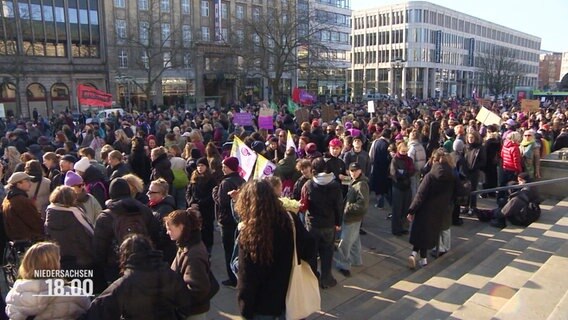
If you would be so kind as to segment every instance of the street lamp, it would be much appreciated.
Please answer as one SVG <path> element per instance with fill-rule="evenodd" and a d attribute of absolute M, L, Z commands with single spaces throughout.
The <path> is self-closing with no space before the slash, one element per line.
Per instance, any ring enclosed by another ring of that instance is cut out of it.
<path fill-rule="evenodd" d="M 399 97 L 397 95 L 398 92 L 397 88 L 398 76 L 398 71 L 395 71 L 400 69 L 402 70 L 405 66 L 406 61 L 402 59 L 398 58 L 391 62 L 391 68 L 393 69 L 394 75 L 394 86 L 393 91 L 395 95 L 395 97 Z"/>
<path fill-rule="evenodd" d="M 125 107 L 127 111 L 131 113 L 132 111 L 130 97 L 130 84 L 133 80 L 132 76 L 118 75 L 115 77 L 115 81 L 120 84 L 126 85 L 125 88 Z"/>

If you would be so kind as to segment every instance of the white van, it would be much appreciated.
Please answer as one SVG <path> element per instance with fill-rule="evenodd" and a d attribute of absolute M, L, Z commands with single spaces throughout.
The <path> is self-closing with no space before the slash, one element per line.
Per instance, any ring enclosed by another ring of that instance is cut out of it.
<path fill-rule="evenodd" d="M 389 98 L 388 95 L 379 93 L 374 93 L 376 94 L 367 94 L 363 96 L 363 100 L 367 101 L 376 100 L 384 100 Z"/>
<path fill-rule="evenodd" d="M 111 114 L 113 113 L 115 114 L 119 114 L 123 117 L 125 113 L 124 109 L 120 108 L 112 108 L 110 109 L 105 109 L 99 112 L 96 117 L 97 118 L 102 122 L 106 118 Z"/>

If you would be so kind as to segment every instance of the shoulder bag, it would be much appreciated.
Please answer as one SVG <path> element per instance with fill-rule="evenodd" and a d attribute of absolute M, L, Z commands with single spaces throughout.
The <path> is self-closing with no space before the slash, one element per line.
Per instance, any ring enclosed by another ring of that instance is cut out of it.
<path fill-rule="evenodd" d="M 285 302 L 286 308 L 286 319 L 291 320 L 304 319 L 321 309 L 321 299 L 317 277 L 314 274 L 310 266 L 307 262 L 302 260 L 298 261 L 296 241 L 296 229 L 294 219 L 288 211 L 292 224 L 294 247 L 292 261 L 292 266 L 288 288 Z"/>

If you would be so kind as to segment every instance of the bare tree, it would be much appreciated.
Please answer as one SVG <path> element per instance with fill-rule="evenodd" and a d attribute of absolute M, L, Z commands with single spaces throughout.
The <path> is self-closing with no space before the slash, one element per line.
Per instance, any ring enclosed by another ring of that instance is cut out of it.
<path fill-rule="evenodd" d="M 480 77 L 484 85 L 489 91 L 491 95 L 498 96 L 512 91 L 522 76 L 524 76 L 523 65 L 517 61 L 515 51 L 502 47 L 495 47 L 485 53 L 481 54 L 476 57 L 476 63 L 480 73 Z"/>
<path fill-rule="evenodd" d="M 280 98 L 280 86 L 283 75 L 287 73 L 292 74 L 304 70 L 312 73 L 317 69 L 324 69 L 329 66 L 329 62 L 332 58 L 331 51 L 321 40 L 321 32 L 330 32 L 331 27 L 317 19 L 316 10 L 310 10 L 306 7 L 299 7 L 296 2 L 288 1 L 275 1 L 275 6 L 254 12 L 249 18 L 235 19 L 236 27 L 231 38 L 231 44 L 238 56 L 239 66 L 248 77 L 258 76 L 268 79 L 274 97 Z"/>
<path fill-rule="evenodd" d="M 151 105 L 156 94 L 157 85 L 161 91 L 161 80 L 164 72 L 190 62 L 187 61 L 191 55 L 191 39 L 183 39 L 184 33 L 179 15 L 174 8 L 163 8 L 161 0 L 148 0 L 148 10 L 138 10 L 138 21 L 132 22 L 126 33 L 117 34 L 118 47 L 128 47 L 134 55 L 133 64 L 134 68 L 128 67 L 135 72 L 143 74 L 145 79 L 144 83 L 133 82 L 145 95 Z"/>

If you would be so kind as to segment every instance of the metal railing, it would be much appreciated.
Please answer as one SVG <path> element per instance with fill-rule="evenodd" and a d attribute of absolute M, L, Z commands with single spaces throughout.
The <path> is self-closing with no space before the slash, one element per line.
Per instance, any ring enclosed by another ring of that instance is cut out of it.
<path fill-rule="evenodd" d="M 512 185 L 486 189 L 472 191 L 470 195 L 474 195 L 482 193 L 486 193 L 504 191 L 514 189 L 520 189 L 525 187 L 529 187 L 536 186 L 552 184 L 562 182 L 568 182 L 568 177 L 561 177 L 563 178 L 558 178 L 547 180 L 538 181 L 527 183 L 520 185 Z"/>

